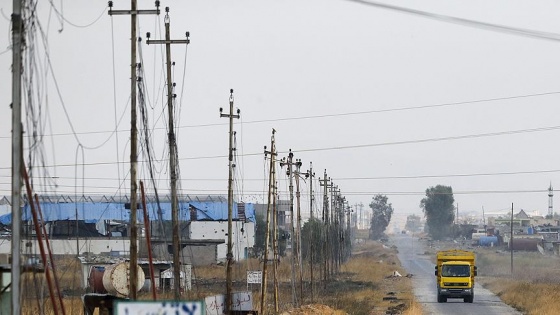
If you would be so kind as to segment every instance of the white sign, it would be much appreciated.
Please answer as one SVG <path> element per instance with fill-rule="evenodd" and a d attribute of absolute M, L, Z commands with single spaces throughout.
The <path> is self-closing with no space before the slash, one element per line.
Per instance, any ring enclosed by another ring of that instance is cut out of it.
<path fill-rule="evenodd" d="M 245 292 L 240 292 L 232 293 L 232 303 L 231 310 L 236 311 L 253 311 L 253 300 L 251 291 L 247 291 Z M 217 295 L 204 298 L 205 299 L 206 315 L 222 315 L 224 312 L 225 299 L 225 295 Z"/>
<path fill-rule="evenodd" d="M 247 283 L 249 284 L 262 283 L 262 272 L 260 271 L 247 271 Z"/>
<path fill-rule="evenodd" d="M 177 315 L 205 315 L 203 301 L 129 301 L 119 302 L 118 301 L 115 315 L 158 315 L 162 314 Z"/>

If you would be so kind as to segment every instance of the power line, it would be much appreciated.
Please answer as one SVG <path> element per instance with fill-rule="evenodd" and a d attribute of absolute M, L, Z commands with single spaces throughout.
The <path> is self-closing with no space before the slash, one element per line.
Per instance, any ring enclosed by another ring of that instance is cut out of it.
<path fill-rule="evenodd" d="M 61 12 L 57 9 L 52 0 L 49 0 L 51 7 L 55 13 L 60 19 L 77 28 L 86 28 L 93 25 L 94 24 L 100 20 L 104 15 L 107 6 L 104 7 L 103 10 L 98 17 L 91 22 L 83 25 L 80 25 L 73 23 L 67 19 L 65 17 Z M 61 29 L 58 31 L 60 32 L 63 30 Z"/>
<path fill-rule="evenodd" d="M 368 144 L 342 146 L 302 149 L 294 149 L 293 152 L 315 152 L 341 150 L 365 148 L 397 145 L 416 144 L 433 142 L 468 139 L 518 134 L 560 130 L 560 125 L 554 126 L 515 130 L 496 132 L 465 135 L 422 139 L 387 142 Z M 179 158 L 179 160 L 199 160 L 221 158 L 226 158 L 226 155 L 215 155 L 211 156 L 204 156 Z M 88 163 L 83 165 L 95 166 L 121 164 L 126 162 L 119 161 L 117 162 L 104 162 Z M 260 156 L 263 154 L 259 152 L 260 153 L 249 153 L 241 154 L 238 156 Z M 61 164 L 56 167 L 73 167 L 75 164 Z M 278 151 L 279 154 L 289 153 L 287 151 Z M 9 167 L 0 167 L 0 170 L 9 169 Z M 144 163 L 147 161 L 139 161 L 139 163 Z M 43 166 L 46 167 L 55 167 L 53 166 Z"/>
<path fill-rule="evenodd" d="M 324 151 L 337 150 L 350 149 L 371 147 L 386 146 L 394 145 L 413 144 L 432 142 L 477 138 L 486 137 L 506 135 L 535 132 L 558 130 L 560 126 L 550 126 L 552 127 L 547 127 L 527 129 L 507 131 L 466 135 L 434 138 L 401 141 L 370 144 L 354 145 L 320 148 L 308 149 L 292 150 L 295 152 L 311 152 Z"/>
<path fill-rule="evenodd" d="M 484 194 L 499 194 L 522 193 L 543 193 L 548 192 L 548 189 L 538 189 L 536 190 L 484 190 L 462 191 L 454 191 L 450 194 L 457 195 L 461 195 Z M 398 195 L 402 196 L 415 195 L 425 195 L 426 191 L 409 191 L 405 192 L 393 191 L 386 192 L 378 191 L 367 191 L 355 192 L 349 191 L 351 192 L 345 192 L 345 195 L 353 195 L 357 196 L 364 195 L 375 195 L 379 194 L 384 195 Z"/>
<path fill-rule="evenodd" d="M 483 173 L 459 174 L 433 175 L 424 175 L 402 176 L 392 176 L 370 177 L 352 177 L 334 178 L 332 179 L 338 181 L 341 180 L 377 180 L 400 179 L 412 179 L 435 178 L 465 177 L 488 176 L 514 175 L 532 174 L 549 173 L 553 173 L 560 172 L 560 169 L 556 169 L 552 170 L 547 170 L 525 171 L 505 172 Z"/>
<path fill-rule="evenodd" d="M 502 25 L 498 24 L 484 22 L 451 16 L 439 14 L 413 9 L 386 4 L 373 1 L 355 0 L 345 0 L 369 6 L 410 14 L 443 22 L 466 26 L 497 32 L 539 39 L 554 41 L 560 41 L 560 34 L 533 30 Z"/>
<path fill-rule="evenodd" d="M 338 181 L 349 180 L 381 180 L 404 179 L 413 179 L 436 178 L 467 177 L 490 176 L 522 175 L 552 173 L 556 173 L 560 172 L 560 169 L 553 169 L 549 170 L 518 171 L 502 172 L 472 173 L 454 174 L 422 175 L 387 176 L 367 177 L 337 177 L 332 179 Z M 182 178 L 181 181 L 194 181 L 198 182 L 207 181 L 211 182 L 214 181 L 223 182 L 226 178 Z M 85 180 L 99 180 L 120 181 L 119 179 L 106 177 L 86 177 Z M 246 178 L 242 181 L 261 181 L 266 180 L 266 178 Z M 58 176 L 54 179 L 74 179 L 74 177 L 64 177 Z M 47 177 L 35 176 L 36 179 L 53 179 L 52 177 Z M 162 178 L 153 180 L 167 182 L 168 178 L 160 179 Z M 11 175 L 0 176 L 0 178 L 11 178 Z"/>
<path fill-rule="evenodd" d="M 518 99 L 553 95 L 560 94 L 560 91 L 554 91 L 552 92 L 548 92 L 511 96 L 455 102 L 442 103 L 416 106 L 406 106 L 395 108 L 378 109 L 372 110 L 351 112 L 347 112 L 331 114 L 315 115 L 266 119 L 244 121 L 235 124 L 245 125 L 271 122 L 290 121 L 327 118 L 359 115 L 405 111 L 457 106 L 480 103 Z M 129 132 L 129 130 L 108 130 L 104 131 L 92 131 L 82 132 L 60 133 L 55 133 L 48 135 L 43 135 L 52 137 L 59 136 L 81 135 L 85 134 L 90 135 L 98 134 L 115 133 Z M 227 123 L 206 123 L 208 124 L 185 125 L 177 127 L 178 129 L 223 126 Z M 154 131 L 166 129 L 164 127 L 152 128 Z M 8 136 L 0 136 L 0 139 L 12 139 Z"/>
<path fill-rule="evenodd" d="M 547 193 L 549 189 L 539 189 L 515 190 L 481 190 L 459 191 L 453 191 L 452 195 L 470 195 L 493 194 L 518 194 L 541 193 Z M 374 191 L 376 190 L 368 191 L 348 191 L 344 190 L 344 195 L 353 196 L 372 196 L 380 194 L 390 196 L 425 196 L 425 191 Z M 223 195 L 227 194 L 227 190 L 221 189 L 194 189 L 185 188 L 184 190 L 195 192 L 202 192 L 211 195 Z M 265 196 L 268 195 L 259 190 L 246 190 L 244 195 Z M 100 192 L 91 193 L 91 195 L 110 195 L 114 194 L 114 190 L 106 193 Z M 74 195 L 74 191 L 65 192 L 60 190 L 56 192 L 59 195 Z M 97 188 L 112 189 L 112 187 L 102 187 L 84 186 L 84 188 L 90 189 Z M 286 192 L 279 192 L 278 195 L 288 197 L 290 193 Z M 0 194 L 2 192 L 9 194 L 10 190 L 0 190 Z M 69 185 L 67 186 L 60 186 L 63 187 L 74 188 L 74 186 Z"/>
<path fill-rule="evenodd" d="M 434 108 L 455 106 L 479 103 L 517 99 L 560 94 L 560 92 L 547 92 L 543 93 L 539 93 L 506 97 L 502 97 L 455 102 L 433 104 L 429 105 L 413 106 L 408 106 L 396 108 L 380 109 L 364 111 L 351 112 L 332 114 L 315 115 L 296 117 L 268 119 L 248 121 L 244 123 L 246 124 L 283 121 L 292 120 L 299 120 L 324 118 L 359 115 L 392 112 L 403 111 L 418 110 Z"/>

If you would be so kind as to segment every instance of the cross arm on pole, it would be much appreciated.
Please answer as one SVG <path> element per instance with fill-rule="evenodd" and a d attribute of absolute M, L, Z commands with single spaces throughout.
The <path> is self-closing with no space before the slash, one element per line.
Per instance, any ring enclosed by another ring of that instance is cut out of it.
<path fill-rule="evenodd" d="M 160 1 L 155 1 L 156 10 L 113 10 L 113 1 L 108 1 L 109 11 L 108 10 L 108 15 L 130 15 L 151 14 L 155 14 L 159 15 L 160 11 L 159 7 L 160 5 Z"/>

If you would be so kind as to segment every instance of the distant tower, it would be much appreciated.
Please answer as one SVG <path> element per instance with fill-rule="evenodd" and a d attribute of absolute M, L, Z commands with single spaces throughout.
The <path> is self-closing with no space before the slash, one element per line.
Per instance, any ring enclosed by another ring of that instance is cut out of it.
<path fill-rule="evenodd" d="M 549 191 L 548 195 L 549 199 L 548 206 L 548 216 L 551 217 L 552 217 L 553 213 L 553 188 L 551 183 L 548 190 Z"/>

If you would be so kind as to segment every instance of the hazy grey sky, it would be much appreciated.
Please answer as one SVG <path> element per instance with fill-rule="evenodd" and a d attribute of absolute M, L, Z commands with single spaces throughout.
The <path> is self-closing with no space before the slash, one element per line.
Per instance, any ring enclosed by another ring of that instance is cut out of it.
<path fill-rule="evenodd" d="M 235 107 L 240 109 L 242 118 L 236 122 L 238 159 L 236 193 L 245 200 L 265 202 L 267 168 L 262 147 L 270 144 L 271 129 L 275 128 L 279 157 L 285 157 L 290 148 L 303 163 L 304 172 L 312 161 L 317 177 L 325 170 L 352 205 L 362 202 L 366 206 L 374 194 L 387 194 L 397 213 L 421 213 L 419 205 L 426 188 L 440 184 L 452 186 L 460 211 L 505 212 L 512 206 L 546 214 L 548 204 L 547 189 L 550 184 L 560 187 L 560 105 L 560 41 L 534 38 L 463 25 L 344 0 L 267 1 L 269 0 L 206 1 L 161 1 L 162 9 L 169 5 L 172 39 L 183 39 L 187 30 L 192 38 L 185 57 L 185 45 L 173 45 L 174 75 L 178 97 L 177 127 L 182 192 L 190 194 L 227 194 L 228 120 L 219 117 L 219 106 L 228 109 L 229 89 L 234 88 Z M 38 27 L 35 34 L 34 103 L 41 110 L 43 145 L 34 166 L 43 160 L 49 172 L 35 171 L 39 193 L 129 195 L 128 175 L 130 112 L 129 95 L 130 17 L 107 15 L 107 1 L 54 1 L 54 8 L 65 16 L 63 22 L 45 0 L 38 3 Z M 556 1 L 390 1 L 391 5 L 425 12 L 548 33 L 560 33 L 560 4 Z M 0 38 L 0 104 L 0 142 L 5 149 L 0 158 L 0 194 L 10 195 L 11 50 L 10 20 L 12 1 L 1 0 L 3 34 Z M 163 46 L 141 44 L 153 144 L 157 160 L 166 159 L 166 121 Z M 153 39 L 163 39 L 164 11 L 159 17 L 140 15 L 139 37 L 150 31 Z M 168 164 L 156 163 L 155 170 L 160 190 L 167 190 Z M 302 183 L 302 202 L 307 210 L 308 183 Z M 114 10 L 129 9 L 130 1 L 115 1 Z M 41 176 L 55 177 L 58 187 L 43 184 Z M 280 189 L 285 198 L 289 189 L 282 171 Z M 153 1 L 139 1 L 139 9 L 153 9 Z M 148 179 L 147 167 L 141 164 L 139 178 Z M 47 67 L 46 46 L 52 69 Z M 323 194 L 315 181 L 316 195 Z M 118 129 L 118 143 L 111 131 Z"/>

